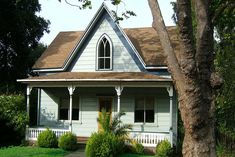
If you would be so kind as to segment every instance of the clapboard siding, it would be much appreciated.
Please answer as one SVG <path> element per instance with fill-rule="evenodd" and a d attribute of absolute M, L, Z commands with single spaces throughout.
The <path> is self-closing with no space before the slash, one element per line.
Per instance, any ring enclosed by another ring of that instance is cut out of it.
<path fill-rule="evenodd" d="M 41 101 L 40 108 L 40 125 L 51 126 L 56 126 L 56 124 L 58 117 L 58 110 L 59 98 L 54 96 L 48 91 L 41 89 Z"/>
<path fill-rule="evenodd" d="M 77 57 L 73 66 L 71 71 L 74 72 L 92 72 L 96 71 L 96 53 L 97 43 L 100 38 L 103 34 L 106 34 L 110 39 L 112 43 L 113 55 L 113 66 L 112 71 L 121 72 L 139 72 L 140 70 L 135 62 L 129 53 L 127 49 L 123 44 L 119 36 L 121 36 L 121 32 L 114 27 L 116 27 L 112 20 L 110 16 L 106 14 L 98 24 L 92 33 L 90 33 L 89 41 L 88 39 L 84 44 L 82 49 L 78 50 Z"/>

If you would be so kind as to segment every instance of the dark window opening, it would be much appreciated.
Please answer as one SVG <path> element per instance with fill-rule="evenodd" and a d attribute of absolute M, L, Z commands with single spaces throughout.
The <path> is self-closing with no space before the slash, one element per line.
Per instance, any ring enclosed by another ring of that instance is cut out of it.
<path fill-rule="evenodd" d="M 135 101 L 135 107 L 134 118 L 134 122 L 145 123 L 154 123 L 154 98 L 152 97 L 139 97 L 141 98 L 136 98 Z"/>

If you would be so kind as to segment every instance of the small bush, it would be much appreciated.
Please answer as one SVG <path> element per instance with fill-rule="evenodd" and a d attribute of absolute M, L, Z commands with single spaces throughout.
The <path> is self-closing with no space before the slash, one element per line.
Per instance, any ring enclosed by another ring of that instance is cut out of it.
<path fill-rule="evenodd" d="M 97 133 L 93 133 L 89 139 L 86 145 L 86 150 L 85 148 L 86 156 L 89 157 L 114 157 L 122 153 L 124 149 L 125 145 L 123 140 L 119 137 L 114 135 L 115 134 L 104 132 L 99 132 Z"/>
<path fill-rule="evenodd" d="M 162 141 L 157 145 L 156 150 L 156 157 L 172 157 L 173 155 L 173 147 L 172 149 L 170 142 L 168 140 L 164 140 Z"/>
<path fill-rule="evenodd" d="M 137 154 L 144 154 L 144 147 L 141 143 L 137 143 L 137 142 L 133 144 L 133 152 Z"/>
<path fill-rule="evenodd" d="M 78 147 L 77 143 L 77 139 L 76 135 L 75 135 L 71 133 L 67 133 L 63 135 L 59 138 L 58 143 L 59 148 L 63 148 L 61 149 L 72 151 L 77 149 Z"/>
<path fill-rule="evenodd" d="M 37 143 L 39 147 L 50 148 L 56 148 L 58 144 L 58 141 L 56 135 L 50 130 L 48 129 L 39 134 Z"/>

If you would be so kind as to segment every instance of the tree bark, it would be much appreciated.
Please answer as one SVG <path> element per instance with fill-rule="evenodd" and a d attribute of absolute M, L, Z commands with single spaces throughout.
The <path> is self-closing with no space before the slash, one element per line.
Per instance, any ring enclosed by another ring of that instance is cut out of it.
<path fill-rule="evenodd" d="M 194 42 L 191 12 L 191 4 L 189 0 L 177 0 L 178 13 L 179 35 L 181 48 L 180 55 L 180 60 L 177 59 L 173 49 L 166 29 L 163 21 L 158 3 L 156 0 L 148 0 L 153 17 L 153 27 L 157 32 L 161 38 L 160 39 L 164 52 L 167 57 L 167 62 L 168 68 L 171 73 L 172 79 L 178 93 L 179 99 L 179 108 L 181 112 L 181 116 L 184 124 L 185 134 L 183 146 L 183 156 L 192 157 L 205 157 L 209 156 L 214 157 L 215 153 L 214 126 L 214 104 L 213 89 L 210 84 L 210 77 L 212 73 L 213 55 L 213 31 L 210 23 L 209 10 L 209 1 L 201 0 L 196 0 L 195 5 L 197 24 L 197 31 L 196 40 Z"/>

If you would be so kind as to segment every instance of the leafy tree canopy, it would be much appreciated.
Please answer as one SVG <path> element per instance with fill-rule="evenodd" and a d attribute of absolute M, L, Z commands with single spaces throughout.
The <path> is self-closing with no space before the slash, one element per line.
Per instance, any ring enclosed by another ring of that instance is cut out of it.
<path fill-rule="evenodd" d="M 33 52 L 33 51 L 37 46 L 40 38 L 43 36 L 44 32 L 49 32 L 48 27 L 50 22 L 41 17 L 40 17 L 35 14 L 41 10 L 40 4 L 39 4 L 38 0 L 0 0 L 0 23 L 1 21 L 0 30 L 0 70 L 1 92 L 6 91 L 5 86 L 11 84 L 15 84 L 15 80 L 26 76 L 27 70 L 29 66 L 27 62 L 29 54 Z"/>

